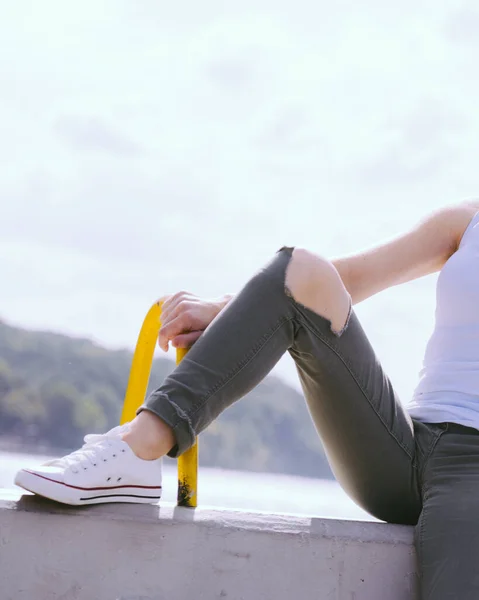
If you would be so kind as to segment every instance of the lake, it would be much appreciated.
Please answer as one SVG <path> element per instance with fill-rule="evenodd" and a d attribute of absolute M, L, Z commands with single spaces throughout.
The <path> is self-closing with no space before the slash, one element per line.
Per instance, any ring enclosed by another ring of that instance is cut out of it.
<path fill-rule="evenodd" d="M 315 479 L 285 475 L 232 471 L 201 467 L 199 475 L 199 505 L 212 507 L 298 514 L 321 517 L 368 520 L 375 520 L 353 502 L 335 481 Z M 36 455 L 0 452 L 0 488 L 14 488 L 13 482 L 16 471 L 22 467 L 39 465 L 49 458 Z M 169 463 L 164 466 L 163 487 L 163 500 L 175 503 L 177 487 L 175 464 Z"/>

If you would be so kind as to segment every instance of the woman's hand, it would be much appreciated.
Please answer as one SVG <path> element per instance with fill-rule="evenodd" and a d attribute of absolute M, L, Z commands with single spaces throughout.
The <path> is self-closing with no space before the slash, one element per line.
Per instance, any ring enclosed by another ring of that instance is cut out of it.
<path fill-rule="evenodd" d="M 172 346 L 178 348 L 190 348 L 203 332 L 230 300 L 232 296 L 227 296 L 219 300 L 205 300 L 187 292 L 182 292 L 161 298 L 162 305 L 161 318 L 161 327 L 158 341 L 160 348 L 166 352 L 171 341 Z"/>

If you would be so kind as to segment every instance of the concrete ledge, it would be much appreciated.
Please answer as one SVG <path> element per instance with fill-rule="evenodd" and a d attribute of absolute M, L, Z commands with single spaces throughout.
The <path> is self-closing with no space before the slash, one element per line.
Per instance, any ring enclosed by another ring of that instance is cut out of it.
<path fill-rule="evenodd" d="M 0 490 L 0 587 L 2 600 L 184 600 L 188 599 L 272 600 L 313 598 L 317 600 L 411 600 L 416 597 L 415 561 L 412 528 L 388 524 L 209 509 L 183 509 L 171 506 L 114 504 L 75 508 L 67 507 L 33 496 Z"/>

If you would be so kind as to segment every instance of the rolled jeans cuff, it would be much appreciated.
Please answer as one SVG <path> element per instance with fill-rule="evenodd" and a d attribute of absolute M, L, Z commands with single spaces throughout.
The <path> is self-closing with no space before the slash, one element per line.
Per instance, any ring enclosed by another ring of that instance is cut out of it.
<path fill-rule="evenodd" d="M 196 433 L 188 416 L 179 406 L 169 399 L 167 395 L 158 391 L 152 393 L 143 405 L 138 409 L 136 414 L 140 414 L 143 410 L 147 410 L 158 416 L 159 418 L 172 428 L 176 440 L 176 444 L 168 453 L 169 457 L 176 458 L 194 445 L 196 438 Z"/>

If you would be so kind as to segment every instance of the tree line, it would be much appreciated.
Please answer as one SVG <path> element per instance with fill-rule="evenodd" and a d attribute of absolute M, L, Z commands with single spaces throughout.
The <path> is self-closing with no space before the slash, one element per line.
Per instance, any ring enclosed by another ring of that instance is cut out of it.
<path fill-rule="evenodd" d="M 49 332 L 38 332 L 17 328 L 0 321 L 0 444 L 14 441 L 18 449 L 39 446 L 53 453 L 76 449 L 81 445 L 85 434 L 104 431 L 118 424 L 132 358 L 131 352 L 124 350 L 108 350 L 90 341 Z M 301 394 L 276 377 L 269 376 L 241 401 L 228 408 L 200 437 L 200 463 L 205 466 L 267 472 L 274 472 L 326 478 L 333 477 Z M 174 367 L 173 361 L 165 358 L 156 358 L 153 363 L 149 389 L 157 388 Z"/>

